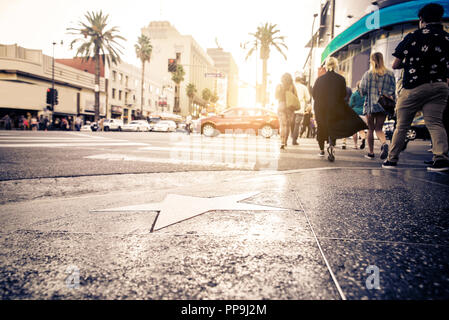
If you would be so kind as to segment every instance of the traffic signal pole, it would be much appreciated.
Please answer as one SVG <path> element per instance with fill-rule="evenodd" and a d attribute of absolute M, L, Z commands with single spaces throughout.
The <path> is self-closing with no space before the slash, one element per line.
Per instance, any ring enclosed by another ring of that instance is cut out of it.
<path fill-rule="evenodd" d="M 51 108 L 52 112 L 54 112 L 55 99 L 55 95 L 54 92 L 55 92 L 54 88 L 55 84 L 54 75 L 54 69 L 55 63 L 54 52 L 56 43 L 54 41 L 53 44 L 53 50 L 52 67 L 52 91 Z"/>

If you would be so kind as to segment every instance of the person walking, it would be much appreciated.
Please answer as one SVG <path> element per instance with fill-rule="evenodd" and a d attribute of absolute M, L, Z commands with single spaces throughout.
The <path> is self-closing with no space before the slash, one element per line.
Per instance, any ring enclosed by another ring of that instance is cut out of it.
<path fill-rule="evenodd" d="M 365 123 L 367 122 L 366 120 L 366 116 L 363 115 L 363 110 L 365 102 L 366 99 L 361 95 L 360 90 L 360 82 L 359 80 L 356 84 L 356 89 L 352 95 L 349 102 L 349 106 L 360 116 Z M 360 150 L 364 150 L 365 146 L 366 138 L 365 131 L 360 131 L 359 133 L 354 134 L 353 138 L 354 142 L 354 149 L 358 149 L 358 134 L 362 138 L 362 142 L 360 146 Z"/>
<path fill-rule="evenodd" d="M 393 54 L 394 58 L 393 69 L 404 69 L 403 88 L 399 96 L 397 107 L 397 125 L 394 133 L 388 158 L 381 166 L 386 169 L 396 168 L 399 157 L 404 145 L 406 134 L 418 110 L 423 112 L 425 123 L 430 133 L 432 142 L 433 163 L 428 167 L 428 171 L 449 171 L 448 142 L 448 137 L 443 124 L 443 115 L 446 108 L 449 92 L 448 84 L 449 42 L 449 33 L 445 32 L 441 22 L 444 14 L 444 9 L 440 4 L 430 3 L 421 8 L 418 14 L 419 20 L 419 29 L 409 34 L 398 45 Z"/>
<path fill-rule="evenodd" d="M 302 123 L 302 127 L 300 132 L 299 137 L 302 137 L 305 132 L 307 131 L 306 137 L 309 138 L 310 134 L 310 128 L 312 113 L 312 109 L 309 105 L 306 109 L 306 111 L 304 114 L 303 122 Z"/>
<path fill-rule="evenodd" d="M 305 84 L 305 80 L 300 77 L 296 77 L 295 82 L 295 86 L 297 94 L 300 104 L 300 110 L 294 112 L 294 117 L 292 123 L 292 130 L 291 128 L 293 145 L 298 145 L 298 137 L 301 137 L 300 130 L 301 125 L 305 122 L 305 110 L 307 105 L 310 101 L 310 94 L 308 89 Z"/>
<path fill-rule="evenodd" d="M 8 114 L 7 114 L 2 118 L 3 122 L 4 120 L 5 130 L 11 130 L 12 128 L 12 124 L 11 126 L 12 121 Z"/>
<path fill-rule="evenodd" d="M 353 92 L 351 88 L 350 87 L 346 87 L 346 92 L 345 101 L 348 105 Z M 347 149 L 347 140 L 346 136 L 343 140 L 342 149 L 345 150 Z M 341 73 L 342 76 L 345 76 L 343 75 L 345 74 Z"/>
<path fill-rule="evenodd" d="M 382 129 L 386 119 L 387 113 L 378 102 L 382 94 L 395 100 L 396 84 L 395 78 L 393 72 L 385 67 L 383 55 L 379 52 L 376 52 L 371 55 L 370 60 L 371 66 L 370 70 L 366 72 L 362 78 L 360 86 L 360 92 L 362 96 L 366 98 L 364 105 L 364 111 L 363 113 L 366 117 L 368 128 L 368 139 L 369 153 L 365 157 L 371 160 L 375 159 L 374 148 L 374 131 L 381 142 L 381 150 L 380 159 L 385 160 L 388 155 L 388 146 L 385 135 Z"/>
<path fill-rule="evenodd" d="M 366 128 L 365 124 L 349 106 L 345 101 L 346 94 L 347 95 L 345 78 L 338 74 L 338 61 L 335 57 L 330 57 L 326 60 L 325 67 L 327 72 L 316 80 L 313 90 L 312 95 L 315 101 L 315 112 L 318 128 L 318 133 L 317 138 L 320 149 L 320 156 L 324 156 L 324 142 L 327 140 L 329 144 L 328 150 L 328 160 L 332 162 L 335 161 L 334 149 L 336 139 L 342 138 L 350 136 L 359 131 Z"/>
<path fill-rule="evenodd" d="M 295 87 L 293 81 L 291 74 L 285 73 L 281 79 L 281 83 L 277 86 L 276 93 L 276 97 L 279 102 L 278 112 L 280 124 L 281 150 L 286 148 L 288 139 L 291 128 L 294 115 L 294 111 L 287 104 L 287 95 L 289 91 L 292 94 L 297 98 L 297 92 Z"/>

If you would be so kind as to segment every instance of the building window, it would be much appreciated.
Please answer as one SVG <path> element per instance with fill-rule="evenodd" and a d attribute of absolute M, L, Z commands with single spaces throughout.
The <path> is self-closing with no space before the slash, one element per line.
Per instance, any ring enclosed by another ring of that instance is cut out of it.
<path fill-rule="evenodd" d="M 136 97 L 137 96 L 133 95 L 133 101 L 136 102 Z"/>
<path fill-rule="evenodd" d="M 125 86 L 128 87 L 128 80 L 129 80 L 128 76 L 126 76 L 125 81 Z"/>
<path fill-rule="evenodd" d="M 125 103 L 127 103 L 128 97 L 128 92 L 125 92 Z"/>
<path fill-rule="evenodd" d="M 119 101 L 121 101 L 122 97 L 122 90 L 119 90 Z"/>
<path fill-rule="evenodd" d="M 116 97 L 116 89 L 113 88 L 112 91 L 112 99 L 115 99 Z"/>
<path fill-rule="evenodd" d="M 117 72 L 115 71 L 114 70 L 112 74 L 113 76 L 113 81 L 116 81 L 117 76 Z"/>
<path fill-rule="evenodd" d="M 148 104 L 151 108 L 151 102 L 152 104 L 151 99 L 148 100 Z"/>
<path fill-rule="evenodd" d="M 123 80 L 123 75 L 121 72 L 119 75 L 119 80 L 121 84 Z"/>

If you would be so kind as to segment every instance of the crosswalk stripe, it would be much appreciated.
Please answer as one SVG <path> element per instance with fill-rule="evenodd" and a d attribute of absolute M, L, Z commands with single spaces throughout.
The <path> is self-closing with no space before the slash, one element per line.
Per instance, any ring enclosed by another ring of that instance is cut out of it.
<path fill-rule="evenodd" d="M 19 148 L 28 147 L 26 148 L 41 147 L 53 148 L 62 147 L 82 147 L 105 146 L 143 146 L 148 145 L 143 143 L 125 142 L 96 142 L 92 143 L 88 142 L 86 143 L 45 143 L 47 144 L 42 143 L 30 144 L 31 143 L 15 144 L 0 144 L 0 148 Z"/>

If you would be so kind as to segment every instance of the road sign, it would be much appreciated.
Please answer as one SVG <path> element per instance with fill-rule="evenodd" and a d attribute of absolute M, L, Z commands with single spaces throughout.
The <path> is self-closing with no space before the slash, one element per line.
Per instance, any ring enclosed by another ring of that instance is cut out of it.
<path fill-rule="evenodd" d="M 224 78 L 224 75 L 221 73 L 205 73 L 205 77 L 208 78 L 206 77 L 219 78 Z"/>

